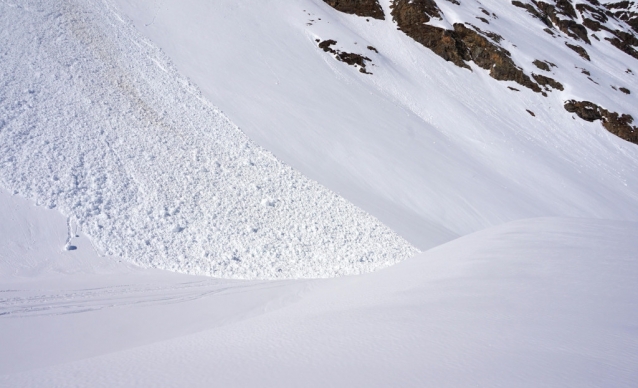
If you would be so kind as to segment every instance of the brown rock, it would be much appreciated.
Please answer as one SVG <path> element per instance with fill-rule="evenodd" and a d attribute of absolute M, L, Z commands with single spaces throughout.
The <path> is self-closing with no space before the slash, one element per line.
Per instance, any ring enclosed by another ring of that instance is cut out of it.
<path fill-rule="evenodd" d="M 638 33 L 638 12 L 632 10 L 632 6 L 635 2 L 625 1 L 621 1 L 619 2 L 606 4 L 604 5 L 609 11 L 612 15 L 621 20 L 626 22 L 634 31 Z"/>
<path fill-rule="evenodd" d="M 638 145 L 638 127 L 632 126 L 633 118 L 631 115 L 625 114 L 620 115 L 615 112 L 611 112 L 589 101 L 580 101 L 570 100 L 565 103 L 564 108 L 569 112 L 574 113 L 582 119 L 591 122 L 601 119 L 603 127 L 613 134 L 623 139 Z"/>
<path fill-rule="evenodd" d="M 581 46 L 571 44 L 567 42 L 565 42 L 565 45 L 574 51 L 578 54 L 583 58 L 589 61 L 591 60 L 586 50 Z"/>
<path fill-rule="evenodd" d="M 607 40 L 614 46 L 620 50 L 637 59 L 638 59 L 638 51 L 632 46 L 638 46 L 638 38 L 631 34 L 620 30 L 613 31 L 615 38 L 604 38 Z"/>
<path fill-rule="evenodd" d="M 547 27 L 553 27 L 551 20 L 544 14 L 540 12 L 531 4 L 527 3 L 523 3 L 517 0 L 512 1 L 513 5 L 524 9 L 533 16 L 537 18 L 543 22 Z M 550 32 L 550 34 L 554 34 Z"/>
<path fill-rule="evenodd" d="M 371 59 L 360 54 L 354 53 L 342 52 L 342 51 L 333 49 L 332 46 L 338 43 L 334 40 L 330 39 L 329 40 L 325 40 L 319 43 L 318 46 L 320 48 L 324 51 L 333 54 L 337 60 L 345 63 L 352 66 L 359 67 L 359 72 L 367 74 L 373 74 L 366 71 L 366 61 L 371 61 Z"/>
<path fill-rule="evenodd" d="M 512 60 L 508 51 L 492 43 L 480 34 L 460 23 L 454 24 L 455 37 L 466 49 L 466 59 L 474 61 L 480 67 L 489 71 L 490 76 L 495 79 L 505 81 L 513 81 L 531 89 L 536 92 L 541 92 L 540 87 L 529 78 Z"/>
<path fill-rule="evenodd" d="M 536 67 L 542 70 L 546 71 L 550 71 L 550 65 L 545 62 L 538 60 L 534 60 L 533 63 Z"/>
<path fill-rule="evenodd" d="M 444 59 L 451 62 L 460 67 L 469 68 L 466 61 L 473 61 L 480 67 L 489 71 L 490 76 L 498 80 L 507 80 L 514 81 L 537 92 L 541 92 L 540 87 L 529 78 L 512 60 L 509 52 L 501 47 L 491 42 L 484 36 L 460 23 L 454 24 L 454 30 L 447 30 L 425 24 L 433 17 L 440 18 L 440 11 L 433 0 L 394 0 L 392 7 L 392 15 L 400 30 Z"/>
<path fill-rule="evenodd" d="M 329 5 L 339 11 L 364 17 L 370 17 L 381 20 L 385 20 L 385 16 L 381 7 L 377 0 L 323 0 Z"/>
<path fill-rule="evenodd" d="M 558 90 L 563 91 L 564 89 L 563 85 L 559 82 L 553 79 L 554 78 L 547 77 L 542 75 L 532 74 L 532 76 L 537 83 L 541 85 L 546 87 L 548 86 Z"/>
<path fill-rule="evenodd" d="M 570 2 L 566 0 L 557 1 L 556 6 L 540 1 L 533 1 L 540 13 L 545 19 L 549 19 L 554 26 L 572 38 L 585 41 L 586 43 L 590 44 L 586 28 L 573 20 L 577 15 Z M 568 19 L 563 19 L 559 17 L 560 15 L 568 17 Z"/>
<path fill-rule="evenodd" d="M 454 32 L 437 27 L 427 25 L 431 17 L 440 18 L 440 12 L 434 1 L 430 0 L 416 0 L 412 2 L 408 0 L 395 0 L 392 6 L 392 15 L 394 20 L 397 24 L 399 29 L 419 43 L 428 48 L 445 60 L 453 62 L 456 66 L 470 68 L 464 61 L 464 55 L 465 47 L 454 37 Z"/>
<path fill-rule="evenodd" d="M 571 113 L 575 113 L 582 119 L 587 121 L 592 122 L 596 120 L 602 119 L 602 115 L 599 107 L 595 104 L 588 101 L 583 101 L 579 102 L 574 100 L 570 100 L 565 103 L 564 107 L 567 111 Z"/>
<path fill-rule="evenodd" d="M 630 90 L 624 87 L 620 87 L 619 90 L 624 93 L 626 94 L 630 94 Z"/>

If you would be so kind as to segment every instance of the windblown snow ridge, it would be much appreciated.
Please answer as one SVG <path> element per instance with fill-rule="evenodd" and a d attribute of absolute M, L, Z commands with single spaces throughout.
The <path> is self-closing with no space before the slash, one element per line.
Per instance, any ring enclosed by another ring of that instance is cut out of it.
<path fill-rule="evenodd" d="M 121 256 L 140 265 L 188 273 L 241 278 L 323 277 L 362 273 L 390 265 L 416 253 L 416 249 L 379 222 L 338 195 L 308 179 L 253 143 L 174 69 L 161 51 L 144 39 L 106 3 L 98 0 L 18 1 L 0 4 L 1 37 L 4 45 L 0 64 L 0 184 L 11 191 L 34 199 L 41 205 L 57 208 L 79 224 L 103 253 Z"/>

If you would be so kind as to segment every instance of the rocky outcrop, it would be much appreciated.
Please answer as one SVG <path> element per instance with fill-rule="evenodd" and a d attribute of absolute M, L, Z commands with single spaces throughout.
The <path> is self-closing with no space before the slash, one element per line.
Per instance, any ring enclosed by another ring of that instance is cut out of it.
<path fill-rule="evenodd" d="M 354 53 L 342 52 L 331 47 L 337 43 L 337 41 L 330 39 L 328 40 L 320 41 L 318 45 L 323 51 L 333 54 L 336 59 L 347 64 L 359 69 L 360 72 L 366 74 L 373 74 L 368 72 L 366 68 L 367 62 L 371 62 L 371 59 L 367 57 L 360 54 Z"/>
<path fill-rule="evenodd" d="M 589 4 L 585 3 L 580 3 L 573 6 L 571 0 L 557 0 L 555 4 L 534 0 L 530 3 L 514 0 L 513 5 L 524 9 L 533 16 L 542 21 L 548 28 L 556 28 L 574 39 L 583 41 L 590 44 L 588 30 L 595 32 L 606 31 L 614 35 L 610 38 L 604 38 L 615 47 L 638 60 L 638 39 L 631 30 L 638 33 L 638 13 L 632 9 L 634 2 L 626 1 L 603 5 L 596 0 L 587 0 Z M 578 12 L 582 16 L 583 24 L 578 24 Z M 580 48 L 578 52 L 585 58 L 589 57 L 581 54 L 586 49 Z M 622 29 L 623 21 L 629 28 Z M 554 35 L 551 29 L 544 30 Z M 580 46 L 570 44 L 570 48 Z M 596 35 L 592 34 L 594 38 L 600 40 Z"/>
<path fill-rule="evenodd" d="M 462 67 L 469 68 L 464 59 L 467 57 L 466 50 L 462 44 L 455 36 L 455 32 L 426 24 L 430 21 L 432 17 L 441 19 L 439 8 L 433 0 L 416 0 L 411 2 L 407 0 L 395 0 L 392 6 L 392 16 L 401 31 L 419 43 L 428 48 L 445 60 L 453 63 L 458 66 Z"/>
<path fill-rule="evenodd" d="M 605 6 L 614 17 L 625 22 L 638 34 L 638 12 L 632 11 L 631 6 L 634 2 L 626 1 L 622 1 L 614 3 L 606 4 Z"/>
<path fill-rule="evenodd" d="M 591 122 L 601 120 L 603 127 L 613 134 L 623 139 L 638 145 L 638 127 L 630 125 L 633 123 L 633 116 L 626 114 L 619 114 L 615 112 L 611 112 L 589 101 L 580 101 L 570 100 L 565 103 L 564 108 L 569 112 L 575 114 L 582 119 Z"/>
<path fill-rule="evenodd" d="M 638 38 L 632 34 L 626 32 L 620 31 L 613 31 L 614 35 L 617 35 L 613 38 L 604 38 L 607 40 L 614 46 L 620 50 L 637 59 L 638 59 L 638 51 L 633 47 L 638 45 Z"/>
<path fill-rule="evenodd" d="M 545 71 L 550 71 L 550 67 L 549 64 L 543 61 L 537 60 L 533 61 L 533 63 L 537 68 L 538 68 Z"/>
<path fill-rule="evenodd" d="M 576 11 L 569 0 L 557 0 L 555 5 L 540 1 L 533 0 L 532 4 L 514 0 L 512 4 L 520 8 L 527 10 L 531 15 L 540 20 L 549 28 L 557 28 L 572 38 L 590 43 L 586 28 L 574 20 L 577 16 Z"/>
<path fill-rule="evenodd" d="M 384 13 L 378 1 L 379 0 L 323 0 L 329 5 L 339 11 L 364 17 L 369 17 L 381 20 L 385 19 Z"/>
<path fill-rule="evenodd" d="M 537 83 L 545 87 L 548 92 L 550 87 L 561 91 L 565 90 L 562 84 L 552 78 L 548 77 L 542 75 L 532 74 L 532 76 Z"/>
<path fill-rule="evenodd" d="M 448 30 L 426 24 L 433 18 L 441 18 L 440 10 L 433 0 L 395 0 L 392 6 L 392 15 L 393 19 L 404 33 L 431 50 L 445 60 L 451 62 L 460 67 L 469 68 L 467 62 L 472 61 L 480 67 L 489 71 L 490 76 L 497 80 L 514 81 L 537 92 L 541 92 L 541 88 L 514 63 L 509 52 L 503 48 L 493 43 L 485 36 L 461 23 L 454 24 L 454 30 Z"/>
<path fill-rule="evenodd" d="M 565 41 L 565 45 L 574 51 L 578 54 L 583 58 L 589 61 L 591 61 L 591 60 L 587 52 L 582 46 L 576 45 L 571 44 Z"/>
<path fill-rule="evenodd" d="M 557 0 L 555 6 L 551 4 L 541 1 L 533 1 L 540 13 L 550 20 L 553 25 L 561 31 L 573 38 L 578 40 L 582 40 L 589 44 L 590 44 L 586 28 L 574 20 L 577 16 L 576 11 L 569 0 Z"/>

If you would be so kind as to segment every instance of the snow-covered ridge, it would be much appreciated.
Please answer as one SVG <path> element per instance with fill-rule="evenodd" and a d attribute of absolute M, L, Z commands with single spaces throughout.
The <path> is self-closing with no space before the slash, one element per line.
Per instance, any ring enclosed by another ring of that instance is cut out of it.
<path fill-rule="evenodd" d="M 12 44 L 3 46 L 0 74 L 0 184 L 11 191 L 34 199 L 43 206 L 56 207 L 80 226 L 103 253 L 121 256 L 139 265 L 195 274 L 240 278 L 323 277 L 361 273 L 388 266 L 416 253 L 416 249 L 364 211 L 284 164 L 252 142 L 217 109 L 200 96 L 199 91 L 178 73 L 160 50 L 140 35 L 104 2 L 97 0 L 73 1 L 20 1 L 0 4 L 1 39 Z"/>

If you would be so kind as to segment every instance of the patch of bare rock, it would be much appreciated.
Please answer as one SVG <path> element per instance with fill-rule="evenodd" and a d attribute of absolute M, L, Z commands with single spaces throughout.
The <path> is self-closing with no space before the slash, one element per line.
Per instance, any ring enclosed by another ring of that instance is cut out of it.
<path fill-rule="evenodd" d="M 591 61 L 591 59 L 587 52 L 582 46 L 571 44 L 565 41 L 565 45 L 576 53 L 583 58 L 589 61 Z"/>
<path fill-rule="evenodd" d="M 454 23 L 451 30 L 429 24 L 433 19 L 443 20 L 443 13 L 435 0 L 392 0 L 390 7 L 392 18 L 399 30 L 443 59 L 457 66 L 471 70 L 469 63 L 473 62 L 478 66 L 488 71 L 492 78 L 502 81 L 512 81 L 543 95 L 553 90 L 564 91 L 564 85 L 556 79 L 540 74 L 527 74 L 513 60 L 510 52 L 500 45 L 503 37 L 495 33 L 483 30 L 469 23 Z M 597 0 L 578 2 L 571 0 L 513 0 L 510 4 L 524 10 L 533 17 L 541 21 L 540 27 L 554 37 L 566 38 L 565 45 L 587 61 L 591 61 L 591 57 L 583 45 L 577 43 L 591 44 L 590 37 L 601 41 L 594 32 L 605 31 L 605 40 L 618 49 L 638 60 L 638 39 L 635 34 L 638 30 L 638 18 L 633 1 L 622 1 L 614 3 L 602 4 Z M 608 111 L 588 101 L 567 101 L 565 109 L 588 121 L 600 120 L 608 131 L 626 140 L 638 144 L 636 127 L 631 125 L 633 116 Z M 343 12 L 384 19 L 383 12 L 377 0 L 323 0 L 336 9 Z M 335 55 L 336 59 L 358 67 L 362 73 L 367 73 L 366 64 L 371 59 L 359 54 L 341 52 L 331 47 L 337 42 L 329 40 L 318 44 L 322 49 Z M 548 61 L 534 60 L 533 64 L 540 70 L 550 72 L 556 65 Z M 498 18 L 487 10 L 480 8 L 485 16 Z M 619 88 L 622 93 L 630 94 L 629 89 Z M 578 67 L 585 75 L 590 76 L 589 71 Z M 476 16 L 488 25 L 490 20 Z M 459 4 L 458 0 L 446 0 L 454 4 Z M 513 91 L 520 91 L 512 86 L 506 86 Z M 368 47 L 372 52 L 377 49 Z M 627 74 L 634 74 L 628 69 Z M 592 78 L 587 79 L 597 84 Z"/>
<path fill-rule="evenodd" d="M 324 0 L 324 2 L 339 11 L 350 14 L 354 14 L 358 16 L 376 18 L 374 19 L 384 20 L 385 16 L 383 11 L 378 1 L 379 0 Z"/>
<path fill-rule="evenodd" d="M 584 120 L 591 122 L 598 120 L 602 122 L 603 127 L 613 134 L 623 139 L 638 145 L 638 127 L 630 125 L 633 123 L 633 116 L 626 114 L 619 114 L 615 112 L 611 112 L 589 101 L 580 101 L 570 100 L 565 103 L 564 107 L 569 113 L 574 113 L 579 117 Z"/>
<path fill-rule="evenodd" d="M 366 74 L 373 74 L 368 72 L 366 68 L 367 62 L 371 62 L 371 59 L 367 57 L 360 54 L 344 52 L 331 47 L 337 44 L 337 41 L 330 39 L 328 40 L 320 41 L 318 45 L 323 51 L 333 54 L 336 59 L 347 64 L 359 69 L 360 72 Z"/>
<path fill-rule="evenodd" d="M 452 31 L 426 24 L 433 18 L 441 19 L 441 11 L 433 0 L 395 0 L 392 5 L 392 16 L 401 31 L 419 43 L 428 48 L 445 60 L 451 62 L 460 67 L 469 68 L 467 62 L 472 61 L 480 67 L 489 71 L 490 76 L 497 80 L 514 81 L 537 92 L 541 92 L 541 88 L 512 61 L 511 54 L 507 50 L 490 41 L 487 37 L 461 23 L 455 23 Z"/>

